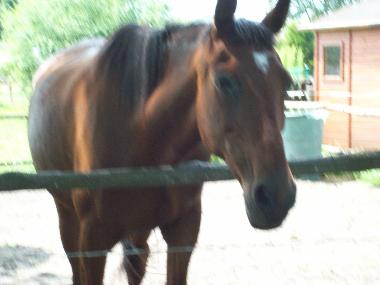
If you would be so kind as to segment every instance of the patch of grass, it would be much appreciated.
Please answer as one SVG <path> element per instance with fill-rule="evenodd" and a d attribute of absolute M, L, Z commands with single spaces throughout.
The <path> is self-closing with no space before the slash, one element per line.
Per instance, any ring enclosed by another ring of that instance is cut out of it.
<path fill-rule="evenodd" d="M 380 187 L 380 169 L 374 169 L 376 170 L 361 171 L 363 172 L 354 173 L 355 178 L 358 180 L 360 180 L 368 183 L 376 187 Z"/>
<path fill-rule="evenodd" d="M 358 179 L 355 177 L 355 173 L 351 172 L 344 172 L 340 173 L 326 173 L 322 175 L 322 180 L 328 182 L 336 183 L 348 181 L 352 181 Z"/>
<path fill-rule="evenodd" d="M 13 100 L 6 96 L 1 96 L 4 95 L 0 93 L 0 117 L 6 115 L 27 115 L 28 111 L 29 101 L 26 96 L 17 96 L 13 98 Z"/>
<path fill-rule="evenodd" d="M 31 164 L 29 165 L 25 165 L 19 166 L 21 165 L 13 166 L 0 166 L 0 174 L 2 173 L 15 172 L 32 173 L 36 173 L 34 166 Z"/>
<path fill-rule="evenodd" d="M 323 176 L 324 180 L 331 182 L 339 182 L 356 180 L 368 183 L 373 186 L 380 187 L 380 169 L 372 169 L 372 170 L 353 172 L 332 173 L 324 174 Z M 322 155 L 325 157 L 329 157 L 344 153 L 348 154 L 353 151 L 345 151 L 337 147 L 329 146 L 323 146 L 322 151 Z"/>
<path fill-rule="evenodd" d="M 27 123 L 26 119 L 7 119 L 1 118 L 1 116 L 10 115 L 27 115 L 27 113 L 29 102 L 26 96 L 18 96 L 13 98 L 13 102 L 8 96 L 4 96 L 4 94 L 0 94 L 0 105 L 0 172 L 19 171 L 26 171 L 30 172 L 34 169 L 32 165 L 3 166 L 2 163 L 16 163 L 22 161 L 31 161 L 31 157 L 28 144 L 27 133 Z"/>
<path fill-rule="evenodd" d="M 27 135 L 27 124 L 26 120 L 18 119 L 8 119 L 4 120 L 0 120 L 0 162 L 16 162 L 20 161 L 31 160 L 31 156 L 29 151 Z"/>
<path fill-rule="evenodd" d="M 372 169 L 372 170 L 353 172 L 332 173 L 328 173 L 323 175 L 323 180 L 328 182 L 332 182 L 336 183 L 348 181 L 354 181 L 352 180 L 361 181 L 367 183 L 375 187 L 380 187 L 380 169 Z"/>

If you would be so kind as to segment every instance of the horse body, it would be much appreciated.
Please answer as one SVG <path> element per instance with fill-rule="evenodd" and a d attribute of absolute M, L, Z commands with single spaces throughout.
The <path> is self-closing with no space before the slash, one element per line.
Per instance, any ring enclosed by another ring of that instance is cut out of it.
<path fill-rule="evenodd" d="M 128 104 L 121 99 L 115 103 L 107 91 L 100 88 L 94 89 L 99 86 L 95 63 L 108 48 L 102 41 L 87 41 L 67 50 L 50 60 L 50 65 L 44 65 L 36 78 L 36 86 L 30 109 L 29 138 L 34 161 L 37 170 L 72 170 L 84 172 L 99 168 L 172 164 L 194 159 L 207 160 L 209 156 L 201 144 L 195 121 L 194 106 L 195 82 L 185 67 L 190 59 L 182 56 L 184 47 L 172 47 L 175 51 L 170 60 L 184 63 L 173 66 L 168 65 L 165 72 L 182 75 L 175 81 L 163 81 L 149 97 L 132 111 L 121 105 Z M 200 211 L 200 185 L 178 189 L 165 189 L 115 189 L 90 193 L 80 189 L 69 192 L 52 191 L 61 220 L 61 231 L 65 231 L 64 219 L 70 214 L 70 220 L 91 219 L 106 225 L 104 231 L 108 234 L 117 229 L 112 238 L 105 238 L 104 234 L 98 233 L 95 239 L 104 239 L 107 244 L 106 248 L 118 241 L 133 234 L 131 240 L 139 239 L 139 231 L 147 238 L 146 230 L 172 223 L 187 212 Z M 79 246 L 71 246 L 71 240 L 65 249 L 69 252 L 79 251 Z M 104 244 L 99 247 L 91 248 L 86 250 L 103 250 Z M 140 27 L 128 27 L 132 33 Z M 189 224 L 188 231 L 198 232 Z M 144 247 L 145 240 L 140 244 L 135 245 Z M 190 30 L 204 29 L 200 26 Z"/>
<path fill-rule="evenodd" d="M 245 22 L 232 26 L 235 1 L 219 0 L 216 11 L 216 27 L 207 25 L 172 26 L 160 31 L 137 26 L 127 26 L 121 29 L 109 40 L 86 41 L 64 51 L 51 59 L 37 71 L 29 118 L 29 138 L 32 155 L 37 170 L 71 170 L 82 172 L 103 168 L 150 166 L 178 163 L 191 160 L 208 160 L 211 151 L 224 157 L 243 187 L 248 217 L 254 227 L 271 228 L 280 225 L 295 200 L 295 187 L 285 159 L 280 131 L 283 123 L 283 99 L 281 95 L 288 78 L 272 48 L 272 32 L 262 25 Z M 159 227 L 169 247 L 194 246 L 198 236 L 201 214 L 201 184 L 186 187 L 172 187 L 129 189 L 106 189 L 95 191 L 84 189 L 73 189 L 69 192 L 51 191 L 58 210 L 62 242 L 72 267 L 74 284 L 102 284 L 105 257 L 87 258 L 70 258 L 70 253 L 107 250 L 126 237 L 136 247 L 148 250 L 147 241 L 151 229 Z M 168 253 L 167 270 L 167 284 L 185 284 L 188 264 L 192 252 L 182 253 Z M 130 284 L 141 284 L 148 253 L 138 256 L 126 257 L 124 262 Z M 290 2 L 281 0 L 276 7 L 262 22 L 276 33 L 282 26 Z"/>

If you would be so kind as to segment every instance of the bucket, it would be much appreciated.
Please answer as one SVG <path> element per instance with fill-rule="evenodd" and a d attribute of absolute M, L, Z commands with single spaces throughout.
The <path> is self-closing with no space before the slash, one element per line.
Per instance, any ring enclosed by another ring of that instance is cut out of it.
<path fill-rule="evenodd" d="M 290 161 L 317 159 L 322 157 L 322 146 L 324 123 L 327 116 L 327 111 L 319 109 L 321 110 L 313 110 L 287 111 L 286 113 L 285 127 L 282 133 L 284 144 L 286 157 Z M 319 180 L 319 175 L 310 175 L 306 176 L 302 176 L 302 178 L 313 180 Z"/>

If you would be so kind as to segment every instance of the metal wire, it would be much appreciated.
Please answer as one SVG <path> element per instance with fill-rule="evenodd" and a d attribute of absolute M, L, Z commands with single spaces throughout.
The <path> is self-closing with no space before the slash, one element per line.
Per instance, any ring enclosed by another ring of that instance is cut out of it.
<path fill-rule="evenodd" d="M 164 249 L 152 251 L 148 251 L 140 248 L 134 248 L 122 251 L 124 253 L 118 253 L 112 250 L 81 251 L 73 252 L 67 252 L 66 255 L 69 258 L 94 258 L 105 257 L 109 254 L 123 256 L 135 256 L 148 254 L 151 255 L 165 254 L 184 253 L 190 253 L 195 250 L 200 251 L 215 251 L 238 250 L 247 250 L 247 245 L 237 244 L 216 245 L 214 244 L 203 244 L 205 245 L 189 246 L 181 246 L 169 247 L 168 249 Z M 366 242 L 369 243 L 380 242 L 380 237 L 368 237 L 366 238 L 362 238 L 358 240 L 351 238 L 344 238 L 324 240 L 319 240 L 311 242 L 307 242 L 303 241 L 302 242 L 294 241 L 290 242 L 291 246 L 303 245 L 311 243 L 317 246 L 322 246 L 326 244 L 334 242 L 345 243 L 354 243 L 354 244 Z M 289 242 L 285 242 L 281 244 L 274 244 L 274 242 L 269 241 L 264 245 L 268 246 L 268 245 L 288 247 L 289 246 Z M 250 248 L 263 246 L 262 243 L 255 245 L 251 245 Z M 53 254 L 56 255 L 62 255 L 60 254 Z"/>
<path fill-rule="evenodd" d="M 144 249 L 134 247 L 130 249 L 126 250 L 124 250 L 122 255 L 125 256 L 135 256 L 148 254 L 179 253 L 189 253 L 193 251 L 196 247 L 192 246 L 176 246 L 174 247 L 170 247 L 166 250 L 156 251 L 148 251 Z M 112 254 L 116 253 L 111 250 L 96 250 L 94 251 L 85 251 L 67 252 L 66 255 L 69 258 L 93 258 L 104 257 L 111 253 Z"/>
<path fill-rule="evenodd" d="M 33 162 L 29 160 L 24 160 L 20 161 L 14 161 L 0 162 L 0 167 L 9 167 L 22 166 L 26 166 L 33 165 Z"/>

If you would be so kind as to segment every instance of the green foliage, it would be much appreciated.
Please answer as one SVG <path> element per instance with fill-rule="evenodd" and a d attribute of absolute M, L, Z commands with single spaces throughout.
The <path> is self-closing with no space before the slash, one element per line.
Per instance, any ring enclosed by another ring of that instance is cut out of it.
<path fill-rule="evenodd" d="M 287 45 L 279 45 L 276 49 L 280 57 L 282 62 L 286 69 L 293 69 L 295 68 L 302 67 L 302 60 L 301 56 L 302 56 L 301 52 L 294 47 Z"/>
<path fill-rule="evenodd" d="M 314 39 L 314 34 L 311 32 L 302 32 L 298 31 L 297 24 L 293 22 L 286 26 L 286 28 L 282 38 L 281 39 L 278 44 L 278 50 L 282 60 L 284 64 L 287 68 L 297 68 L 313 70 L 313 61 Z"/>
<path fill-rule="evenodd" d="M 0 18 L 1 20 L 1 15 L 5 10 L 14 8 L 18 1 L 19 0 L 0 0 Z M 0 22 L 0 37 L 1 39 L 3 29 L 1 21 Z"/>
<path fill-rule="evenodd" d="M 313 0 L 293 0 L 293 5 L 291 13 L 294 18 L 300 18 L 305 15 L 311 20 L 312 20 L 321 16 L 329 14 L 330 12 L 359 1 L 360 0 L 321 0 L 317 1 Z"/>
<path fill-rule="evenodd" d="M 210 162 L 216 164 L 226 164 L 224 160 L 221 158 L 215 155 L 211 155 Z"/>
<path fill-rule="evenodd" d="M 6 71 L 11 78 L 25 87 L 29 86 L 33 74 L 40 63 L 52 54 L 79 41 L 84 38 L 97 37 L 104 37 L 109 35 L 120 26 L 127 23 L 136 23 L 157 26 L 163 25 L 168 18 L 168 6 L 156 0 L 53 0 L 46 1 L 25 0 L 20 0 L 14 9 L 8 9 L 2 14 L 3 34 L 3 41 L 12 60 L 6 67 Z"/>
<path fill-rule="evenodd" d="M 291 4 L 290 14 L 291 18 L 296 19 L 303 18 L 301 17 L 307 16 L 311 20 L 321 16 L 329 14 L 329 13 L 345 6 L 350 5 L 361 0 L 317 0 L 319 1 L 311 0 L 292 0 Z M 270 4 L 274 5 L 279 0 L 270 0 Z"/>
<path fill-rule="evenodd" d="M 0 0 L 0 5 L 5 7 L 6 8 L 14 8 L 18 1 L 19 0 Z"/>
<path fill-rule="evenodd" d="M 280 57 L 282 62 L 285 67 L 290 73 L 292 77 L 295 82 L 298 82 L 302 80 L 304 76 L 303 56 L 302 51 L 299 50 L 295 47 L 283 44 L 277 46 L 276 49 Z"/>

